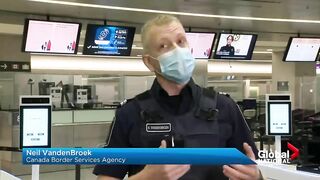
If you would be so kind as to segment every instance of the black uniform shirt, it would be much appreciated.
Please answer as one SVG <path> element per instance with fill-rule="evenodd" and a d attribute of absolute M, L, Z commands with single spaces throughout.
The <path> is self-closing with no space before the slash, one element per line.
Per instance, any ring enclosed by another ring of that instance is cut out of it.
<path fill-rule="evenodd" d="M 156 80 L 151 89 L 152 94 L 163 108 L 168 112 L 172 114 L 177 115 L 182 114 L 188 111 L 192 107 L 193 103 L 192 94 L 190 86 L 190 83 L 185 86 L 181 91 L 179 95 L 171 96 L 169 96 L 167 92 L 159 85 L 157 81 Z"/>
<path fill-rule="evenodd" d="M 230 45 L 226 45 L 226 46 L 221 47 L 220 52 L 227 52 L 229 53 L 225 55 L 231 56 L 234 56 L 235 51 L 234 47 Z"/>
<path fill-rule="evenodd" d="M 241 113 L 233 100 L 223 95 L 218 95 L 217 98 L 218 102 L 217 107 L 219 110 L 219 124 L 223 129 L 219 135 L 220 147 L 234 147 L 242 151 L 243 151 L 243 142 L 246 142 L 251 145 L 257 158 L 257 150 L 253 142 L 249 131 Z M 140 133 L 140 127 L 139 122 L 141 122 L 140 109 L 135 99 L 127 103 L 117 110 L 113 127 L 112 126 L 112 131 L 107 141 L 107 147 L 115 147 L 119 148 L 124 147 L 143 147 L 141 142 Z M 194 96 L 193 87 L 197 85 L 191 79 L 187 85 L 182 90 L 179 96 L 169 96 L 165 90 L 161 87 L 159 83 L 155 80 L 150 90 L 152 97 L 154 97 L 161 107 L 171 114 L 178 115 L 185 113 L 195 105 L 196 100 Z M 138 165 L 96 165 L 94 169 L 93 173 L 97 175 L 105 175 L 122 179 L 128 171 L 129 176 L 137 173 L 142 170 L 144 166 Z"/>

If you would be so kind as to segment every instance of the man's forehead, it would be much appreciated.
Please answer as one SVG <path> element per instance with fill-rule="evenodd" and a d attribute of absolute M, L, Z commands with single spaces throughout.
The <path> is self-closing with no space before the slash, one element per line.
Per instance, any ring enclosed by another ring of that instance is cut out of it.
<path fill-rule="evenodd" d="M 166 29 L 169 31 L 184 31 L 184 30 L 181 24 L 177 22 L 173 22 L 169 24 L 168 24 Z"/>
<path fill-rule="evenodd" d="M 183 33 L 185 32 L 183 27 L 180 23 L 176 22 L 171 22 L 171 23 L 163 25 L 158 26 L 156 25 L 155 25 L 150 29 L 149 33 L 154 34 L 152 33 L 157 33 L 159 35 L 158 33 L 162 34 L 163 33 L 171 33 L 175 32 L 179 33 Z"/>

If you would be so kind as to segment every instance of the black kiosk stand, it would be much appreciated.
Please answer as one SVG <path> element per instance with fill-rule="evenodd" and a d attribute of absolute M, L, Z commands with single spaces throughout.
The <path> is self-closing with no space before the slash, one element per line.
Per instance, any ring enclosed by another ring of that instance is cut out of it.
<path fill-rule="evenodd" d="M 50 96 L 20 96 L 20 106 L 19 110 L 20 114 L 20 149 L 27 148 L 51 148 L 51 117 L 52 105 Z M 39 175 L 40 165 L 32 165 L 32 180 L 39 180 Z"/>

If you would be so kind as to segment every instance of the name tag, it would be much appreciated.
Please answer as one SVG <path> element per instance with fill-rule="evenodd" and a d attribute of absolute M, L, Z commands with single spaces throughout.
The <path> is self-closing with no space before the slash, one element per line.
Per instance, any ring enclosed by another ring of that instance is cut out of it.
<path fill-rule="evenodd" d="M 149 132 L 171 132 L 171 123 L 147 123 L 146 126 L 146 131 Z"/>

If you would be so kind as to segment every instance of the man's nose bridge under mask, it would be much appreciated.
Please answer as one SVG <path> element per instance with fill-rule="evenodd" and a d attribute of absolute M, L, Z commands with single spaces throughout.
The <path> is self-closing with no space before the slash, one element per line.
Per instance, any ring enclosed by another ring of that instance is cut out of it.
<path fill-rule="evenodd" d="M 172 46 L 173 48 L 169 50 L 172 50 L 179 47 L 182 48 L 184 47 L 180 47 L 177 43 L 173 42 L 172 44 L 174 45 Z"/>

